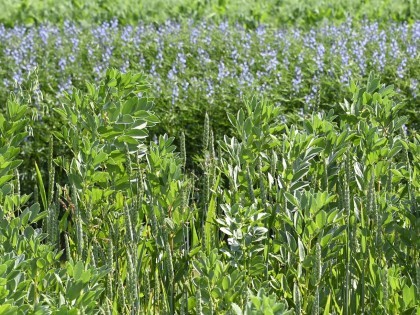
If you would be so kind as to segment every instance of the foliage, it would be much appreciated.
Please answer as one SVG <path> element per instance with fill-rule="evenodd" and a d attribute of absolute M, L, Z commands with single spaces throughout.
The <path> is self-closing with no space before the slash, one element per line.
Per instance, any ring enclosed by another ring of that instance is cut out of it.
<path fill-rule="evenodd" d="M 2 314 L 25 314 L 29 313 L 42 314 L 49 312 L 61 314 L 98 311 L 96 302 L 104 288 L 101 280 L 106 273 L 105 269 L 93 269 L 81 261 L 74 264 L 70 261 L 64 268 L 60 267 L 59 260 L 60 254 L 55 245 L 44 240 L 49 236 L 36 224 L 47 216 L 47 210 L 40 211 L 40 205 L 36 203 L 29 207 L 24 207 L 30 196 L 20 194 L 20 188 L 18 167 L 22 161 L 15 159 L 19 151 L 19 145 L 26 135 L 25 127 L 28 120 L 28 106 L 17 103 L 12 96 L 7 104 L 6 115 L 0 115 L 1 163 L 1 172 L 0 241 L 0 301 Z"/>
<path fill-rule="evenodd" d="M 409 133 L 419 128 L 419 68 L 420 23 L 379 25 L 375 22 L 348 20 L 338 25 L 329 22 L 306 30 L 300 27 L 283 28 L 261 25 L 256 30 L 247 30 L 237 23 L 216 23 L 190 20 L 179 23 L 168 21 L 161 25 L 145 24 L 123 26 L 114 21 L 91 26 L 80 25 L 68 21 L 61 26 L 46 24 L 30 27 L 0 28 L 0 61 L 3 65 L 0 75 L 0 100 L 5 101 L 10 90 L 20 95 L 19 89 L 31 91 L 21 101 L 27 102 L 37 123 L 29 122 L 32 128 L 21 152 L 21 158 L 28 171 L 32 166 L 31 160 L 36 160 L 42 173 L 46 173 L 50 130 L 58 131 L 61 127 L 61 117 L 51 109 L 60 107 L 60 98 L 66 92 L 71 93 L 73 86 L 87 93 L 85 81 L 99 82 L 109 67 L 115 67 L 123 72 L 140 71 L 147 74 L 155 104 L 154 110 L 162 123 L 150 128 L 151 135 L 157 137 L 166 133 L 176 138 L 175 144 L 179 146 L 178 138 L 182 131 L 185 136 L 185 151 L 191 156 L 200 154 L 202 145 L 202 124 L 206 111 L 209 115 L 215 140 L 222 140 L 224 135 L 232 136 L 235 131 L 226 118 L 227 114 L 234 115 L 252 95 L 267 98 L 281 109 L 279 113 L 287 125 L 296 122 L 298 116 L 304 116 L 320 109 L 327 111 L 335 106 L 337 101 L 349 96 L 348 87 L 351 78 L 365 80 L 369 71 L 375 71 L 386 84 L 392 84 L 405 98 L 401 113 L 409 118 L 406 124 Z M 23 192 L 30 193 L 34 179 L 28 175 L 22 186 Z M 59 155 L 67 154 L 60 142 L 55 142 L 53 150 Z M 187 168 L 198 167 L 192 160 L 188 160 Z M 55 176 L 66 177 L 59 171 Z"/>
<path fill-rule="evenodd" d="M 36 1 L 22 0 L 17 1 L 5 0 L 2 4 L 0 22 L 12 26 L 16 23 L 37 24 L 49 21 L 55 23 L 63 22 L 64 17 L 84 23 L 94 23 L 98 21 L 110 20 L 116 17 L 122 24 L 135 24 L 139 21 L 162 22 L 168 19 L 182 19 L 192 17 L 198 20 L 203 19 L 221 20 L 228 19 L 235 21 L 240 21 L 249 27 L 254 27 L 261 23 L 274 23 L 278 25 L 293 24 L 310 25 L 327 19 L 341 21 L 349 15 L 359 19 L 367 18 L 375 20 L 382 20 L 407 21 L 419 19 L 419 5 L 417 1 L 386 1 L 372 0 L 368 1 L 334 0 L 317 0 L 301 1 L 295 0 L 277 1 L 273 0 L 257 1 L 221 0 L 195 0 L 191 1 L 179 0 L 133 1 L 135 0 L 116 1 L 108 0 L 100 1 L 84 0 L 80 1 L 68 0 L 57 2 L 53 0 Z"/>
<path fill-rule="evenodd" d="M 60 99 L 60 105 L 52 109 L 60 120 L 61 130 L 50 130 L 46 173 L 34 163 L 32 170 L 37 176 L 36 198 L 20 193 L 22 165 L 18 158 L 21 145 L 28 134 L 32 112 L 24 97 L 10 96 L 5 113 L 0 115 L 0 255 L 0 301 L 2 314 L 154 313 L 165 314 L 323 314 L 384 313 L 415 314 L 419 306 L 419 191 L 419 134 L 406 132 L 407 117 L 400 115 L 403 108 L 393 87 L 382 84 L 372 73 L 365 84 L 350 84 L 351 100 L 346 99 L 329 111 L 315 111 L 289 125 L 281 123 L 281 108 L 265 100 L 251 99 L 234 115 L 228 114 L 234 133 L 216 142 L 212 129 L 211 116 L 205 115 L 201 153 L 192 157 L 183 150 L 177 153 L 173 137 L 163 135 L 147 144 L 148 129 L 158 122 L 152 110 L 149 88 L 142 74 L 122 73 L 112 68 L 98 85 L 87 83 L 85 90 L 74 90 Z M 200 177 L 185 168 L 186 159 L 195 158 L 200 168 Z M 66 148 L 64 155 L 55 151 L 57 142 Z"/>

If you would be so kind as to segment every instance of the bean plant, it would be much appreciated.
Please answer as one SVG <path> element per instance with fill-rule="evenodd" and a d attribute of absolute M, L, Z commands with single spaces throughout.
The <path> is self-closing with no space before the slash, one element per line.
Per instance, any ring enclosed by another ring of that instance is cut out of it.
<path fill-rule="evenodd" d="M 150 87 L 144 74 L 110 69 L 99 83 L 87 83 L 84 90 L 74 89 L 60 98 L 60 105 L 51 109 L 60 120 L 61 129 L 50 129 L 47 147 L 46 171 L 33 161 L 32 170 L 37 179 L 31 195 L 21 192 L 22 169 L 21 150 L 34 124 L 39 123 L 24 91 L 9 96 L 4 113 L 0 114 L 0 314 L 345 314 L 418 314 L 420 293 L 419 214 L 420 188 L 419 175 L 420 139 L 418 133 L 406 132 L 407 117 L 400 114 L 404 105 L 392 85 L 384 85 L 372 72 L 365 82 L 351 82 L 349 89 L 350 98 L 337 103 L 332 109 L 308 112 L 303 116 L 295 116 L 293 124 L 283 124 L 281 109 L 267 99 L 255 97 L 247 100 L 238 113 L 226 115 L 233 132 L 219 140 L 215 138 L 212 115 L 205 114 L 202 130 L 203 145 L 199 154 L 190 157 L 185 150 L 185 135 L 181 133 L 179 149 L 174 145 L 175 137 L 164 134 L 149 140 L 149 130 L 160 121 L 154 113 Z M 200 167 L 193 172 L 185 166 L 193 158 Z"/>

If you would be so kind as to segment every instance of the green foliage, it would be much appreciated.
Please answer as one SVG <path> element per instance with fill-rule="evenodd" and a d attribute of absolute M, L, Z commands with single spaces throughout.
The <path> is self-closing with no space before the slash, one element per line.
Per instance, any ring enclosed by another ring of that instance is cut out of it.
<path fill-rule="evenodd" d="M 10 91 L 28 90 L 19 99 L 28 106 L 34 120 L 28 122 L 28 141 L 23 144 L 20 157 L 27 170 L 32 169 L 35 160 L 45 181 L 50 166 L 49 149 L 51 132 L 61 130 L 62 118 L 53 108 L 63 109 L 60 103 L 62 94 L 74 87 L 88 93 L 86 81 L 98 83 L 108 67 L 147 73 L 155 103 L 154 109 L 161 123 L 148 129 L 151 135 L 178 136 L 182 131 L 185 136 L 185 152 L 192 157 L 201 153 L 204 141 L 202 126 L 206 111 L 209 116 L 215 140 L 221 140 L 224 135 L 233 135 L 233 127 L 225 115 L 234 116 L 252 94 L 262 95 L 278 106 L 286 124 L 295 123 L 300 115 L 310 115 L 313 109 L 321 109 L 327 112 L 336 105 L 337 101 L 350 96 L 346 85 L 350 76 L 365 81 L 365 74 L 372 70 L 377 71 L 384 83 L 391 84 L 404 96 L 404 105 L 400 112 L 409 118 L 406 125 L 410 133 L 419 128 L 418 102 L 420 69 L 417 60 L 417 23 L 379 25 L 350 19 L 337 25 L 329 21 L 306 30 L 302 27 L 282 28 L 267 23 L 254 30 L 245 29 L 236 23 L 220 23 L 192 21 L 141 24 L 134 27 L 105 22 L 92 25 L 81 25 L 71 22 L 58 26 L 48 24 L 25 28 L 21 26 L 1 29 L 0 60 L 4 66 L 0 72 L 0 100 L 5 102 Z M 36 180 L 30 171 L 23 170 L 22 192 L 30 193 Z M 68 153 L 60 140 L 53 143 L 54 154 L 60 156 Z M 58 170 L 54 175 L 59 182 L 67 176 Z M 190 169 L 198 165 L 191 158 L 185 166 Z M 113 136 L 110 125 L 100 132 Z M 179 140 L 175 138 L 175 144 L 180 147 Z M 144 130 L 136 131 L 140 137 Z"/>
<path fill-rule="evenodd" d="M 243 313 L 237 304 L 233 304 L 233 308 L 235 312 L 235 314 L 240 315 L 244 314 L 245 315 L 258 315 L 256 314 L 265 315 L 275 314 L 284 315 L 289 315 L 293 314 L 293 311 L 287 310 L 285 305 L 276 301 L 276 295 L 266 296 L 264 292 L 264 289 L 260 289 L 256 295 L 254 295 L 250 292 L 249 300 Z"/>
<path fill-rule="evenodd" d="M 0 302 L 2 314 L 154 313 L 169 314 L 322 314 L 386 313 L 415 314 L 419 306 L 419 195 L 419 135 L 405 131 L 406 118 L 400 114 L 402 109 L 392 86 L 385 86 L 372 74 L 365 84 L 351 84 L 352 100 L 346 100 L 327 112 L 320 110 L 289 125 L 281 123 L 281 109 L 265 100 L 250 99 L 236 115 L 227 115 L 234 134 L 215 142 L 211 115 L 205 115 L 202 152 L 194 158 L 200 167 L 198 176 L 184 168 L 190 158 L 182 148 L 178 154 L 173 137 L 163 135 L 147 144 L 148 129 L 158 122 L 153 110 L 144 75 L 110 70 L 98 86 L 87 83 L 86 92 L 75 89 L 64 97 L 54 111 L 62 129 L 51 131 L 47 174 L 34 163 L 32 171 L 36 174 L 40 204 L 20 192 L 19 149 L 26 136 L 31 113 L 21 99 L 11 96 L 0 119 Z M 65 148 L 65 154 L 56 154 L 57 142 Z"/>
<path fill-rule="evenodd" d="M 276 1 L 272 0 L 258 1 L 222 0 L 195 0 L 191 1 L 177 0 L 136 1 L 132 0 L 116 1 L 107 0 L 101 1 L 83 0 L 79 1 L 67 0 L 57 3 L 53 0 L 39 1 L 18 0 L 20 1 L 5 0 L 2 4 L 0 22 L 12 26 L 16 23 L 35 24 L 46 22 L 60 23 L 65 19 L 77 20 L 83 23 L 91 23 L 100 20 L 110 20 L 116 17 L 122 24 L 134 24 L 139 21 L 161 22 L 172 18 L 183 19 L 187 18 L 220 20 L 227 19 L 243 21 L 248 27 L 255 27 L 259 23 L 276 23 L 280 25 L 288 23 L 311 24 L 319 22 L 325 19 L 342 20 L 348 15 L 361 19 L 365 18 L 387 20 L 391 19 L 399 21 L 414 20 L 419 18 L 417 1 L 383 1 L 375 0 L 365 1 L 335 0 L 331 1 L 319 0 L 300 1 L 296 0 Z"/>

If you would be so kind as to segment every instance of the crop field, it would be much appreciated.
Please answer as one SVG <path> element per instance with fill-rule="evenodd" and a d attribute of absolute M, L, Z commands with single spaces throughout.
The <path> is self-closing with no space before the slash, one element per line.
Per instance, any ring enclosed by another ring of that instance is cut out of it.
<path fill-rule="evenodd" d="M 0 5 L 0 226 L 0 314 L 344 314 L 420 314 L 420 6 L 418 1 L 295 1 L 186 0 L 160 1 L 20 1 L 3 1 Z"/>

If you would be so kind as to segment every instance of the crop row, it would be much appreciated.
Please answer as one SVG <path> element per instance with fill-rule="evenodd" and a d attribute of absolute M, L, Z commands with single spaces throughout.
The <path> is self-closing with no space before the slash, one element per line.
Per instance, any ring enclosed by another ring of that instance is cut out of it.
<path fill-rule="evenodd" d="M 261 26 L 254 30 L 247 30 L 238 24 L 195 22 L 191 21 L 184 23 L 167 22 L 163 25 L 141 24 L 134 26 L 121 26 L 115 21 L 87 28 L 67 22 L 61 27 L 46 25 L 31 27 L 16 26 L 12 28 L 0 27 L 0 58 L 2 65 L 0 76 L 0 99 L 4 102 L 9 92 L 16 89 L 16 83 L 34 91 L 33 104 L 40 109 L 40 115 L 57 102 L 57 97 L 65 92 L 70 92 L 73 86 L 84 89 L 84 81 L 95 81 L 102 77 L 106 69 L 114 67 L 124 72 L 130 70 L 146 72 L 152 87 L 155 109 L 162 122 L 152 132 L 158 134 L 178 135 L 184 130 L 187 140 L 187 151 L 193 155 L 200 146 L 201 131 L 199 127 L 204 118 L 204 113 L 208 112 L 213 122 L 217 139 L 231 131 L 226 118 L 226 112 L 233 114 L 243 105 L 243 99 L 252 96 L 265 97 L 281 109 L 280 114 L 286 121 L 293 114 L 303 115 L 314 110 L 327 110 L 336 106 L 339 101 L 348 96 L 348 86 L 351 78 L 356 80 L 366 77 L 371 70 L 379 74 L 385 83 L 395 85 L 397 91 L 403 94 L 407 104 L 403 113 L 410 116 L 406 126 L 410 129 L 419 126 L 417 111 L 418 103 L 420 69 L 419 65 L 420 23 L 406 24 L 391 24 L 382 28 L 376 23 L 365 22 L 360 24 L 349 21 L 338 26 L 327 24 L 306 31 L 298 28 L 279 29 Z"/>
<path fill-rule="evenodd" d="M 156 22 L 161 23 L 168 19 L 182 20 L 188 18 L 193 18 L 197 20 L 211 20 L 219 21 L 225 19 L 232 21 L 239 21 L 248 27 L 252 28 L 262 23 L 268 23 L 276 25 L 296 24 L 303 25 L 312 25 L 327 19 L 331 21 L 343 21 L 346 17 L 351 16 L 358 20 L 366 18 L 385 23 L 389 21 L 412 21 L 420 18 L 419 1 L 389 0 L 371 0 L 367 1 L 359 0 L 309 0 L 305 1 L 293 0 L 278 1 L 274 0 L 251 1 L 235 0 L 164 0 L 149 1 L 145 0 L 105 0 L 101 1 L 85 0 L 79 1 L 63 0 L 58 3 L 53 0 L 35 0 L 31 1 L 23 0 L 3 0 L 0 15 L 0 22 L 11 26 L 22 23 L 27 25 L 38 24 L 48 21 L 57 24 L 62 23 L 66 18 L 86 24 L 94 24 L 100 21 L 106 21 L 116 18 L 123 24 L 135 24 L 141 21 Z"/>

